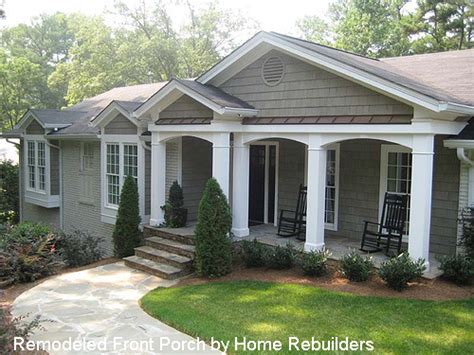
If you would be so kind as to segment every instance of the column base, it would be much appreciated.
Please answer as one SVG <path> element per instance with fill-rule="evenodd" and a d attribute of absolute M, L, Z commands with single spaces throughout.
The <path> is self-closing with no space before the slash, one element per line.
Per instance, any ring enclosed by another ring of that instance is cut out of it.
<path fill-rule="evenodd" d="M 152 226 L 158 226 L 162 224 L 163 222 L 164 224 L 164 219 L 156 219 L 150 218 L 149 224 Z"/>
<path fill-rule="evenodd" d="M 235 237 L 240 238 L 248 236 L 250 234 L 249 229 L 250 228 L 232 228 L 231 231 Z"/>
<path fill-rule="evenodd" d="M 304 250 L 308 252 L 311 251 L 319 251 L 324 249 L 325 248 L 325 244 L 324 243 L 316 244 L 306 242 L 304 246 Z"/>

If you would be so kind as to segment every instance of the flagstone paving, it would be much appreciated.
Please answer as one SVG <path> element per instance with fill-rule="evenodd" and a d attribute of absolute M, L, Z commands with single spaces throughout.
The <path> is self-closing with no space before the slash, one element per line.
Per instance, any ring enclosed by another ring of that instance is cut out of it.
<path fill-rule="evenodd" d="M 140 308 L 138 301 L 144 294 L 157 287 L 170 287 L 177 281 L 166 280 L 126 267 L 122 261 L 101 266 L 91 269 L 59 275 L 44 282 L 20 295 L 13 303 L 12 312 L 14 316 L 26 315 L 28 320 L 39 314 L 43 320 L 42 324 L 43 330 L 37 330 L 29 339 L 37 342 L 41 340 L 76 341 L 89 343 L 98 348 L 97 351 L 57 350 L 48 351 L 51 354 L 78 354 L 83 353 L 92 354 L 96 353 L 119 354 L 169 354 L 174 352 L 179 354 L 194 353 L 218 353 L 207 346 L 151 317 Z M 199 351 L 194 351 L 193 347 L 198 346 Z M 178 347 L 177 343 L 185 345 Z"/>

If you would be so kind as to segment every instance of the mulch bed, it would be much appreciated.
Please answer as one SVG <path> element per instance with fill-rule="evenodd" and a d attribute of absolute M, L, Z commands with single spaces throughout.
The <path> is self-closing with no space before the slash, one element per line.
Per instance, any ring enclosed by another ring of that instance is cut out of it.
<path fill-rule="evenodd" d="M 408 289 L 400 292 L 388 288 L 378 276 L 374 275 L 366 282 L 351 282 L 342 276 L 337 270 L 337 262 L 331 262 L 329 266 L 330 271 L 327 276 L 319 277 L 311 277 L 305 276 L 300 268 L 296 267 L 286 270 L 273 270 L 266 268 L 246 268 L 240 265 L 234 266 L 234 271 L 230 274 L 218 279 L 208 279 L 196 277 L 191 277 L 181 280 L 175 287 L 186 285 L 203 284 L 209 282 L 216 282 L 240 280 L 252 280 L 299 284 L 310 285 L 333 291 L 339 291 L 352 293 L 357 295 L 387 297 L 409 299 L 441 301 L 466 299 L 474 296 L 474 285 L 466 286 L 459 286 L 439 278 L 434 280 L 422 279 L 409 285 Z"/>

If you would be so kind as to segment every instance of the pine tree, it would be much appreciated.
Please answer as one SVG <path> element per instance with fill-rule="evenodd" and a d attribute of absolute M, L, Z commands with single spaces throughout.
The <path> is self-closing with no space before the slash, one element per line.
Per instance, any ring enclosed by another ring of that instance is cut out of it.
<path fill-rule="evenodd" d="M 122 189 L 115 227 L 113 233 L 114 251 L 114 255 L 121 258 L 132 255 L 134 252 L 134 248 L 138 246 L 140 242 L 140 237 L 139 224 L 141 220 L 139 213 L 139 198 L 137 184 L 132 176 L 127 176 L 124 182 Z"/>
<path fill-rule="evenodd" d="M 195 232 L 196 238 L 196 270 L 198 275 L 208 277 L 219 277 L 231 272 L 232 268 L 232 245 L 229 235 L 231 224 L 231 214 L 229 205 L 226 197 L 215 179 L 211 178 L 207 183 L 200 202 L 198 213 L 198 220 Z"/>

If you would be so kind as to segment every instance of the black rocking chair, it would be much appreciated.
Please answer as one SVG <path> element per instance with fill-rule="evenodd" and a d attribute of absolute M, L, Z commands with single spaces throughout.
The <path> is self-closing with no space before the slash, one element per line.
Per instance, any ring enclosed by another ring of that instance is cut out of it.
<path fill-rule="evenodd" d="M 400 254 L 402 241 L 406 219 L 407 209 L 407 195 L 396 194 L 386 192 L 385 194 L 384 201 L 380 223 L 376 223 L 368 221 L 364 221 L 365 225 L 360 250 L 368 253 L 381 251 L 385 249 L 385 254 L 388 255 L 391 248 L 396 248 L 397 252 L 397 255 Z M 396 245 L 391 245 L 393 239 L 396 241 Z M 376 227 L 372 229 L 368 226 L 373 226 Z"/>
<path fill-rule="evenodd" d="M 278 231 L 277 235 L 284 237 L 298 236 L 302 233 L 305 234 L 306 228 L 306 215 L 307 187 L 300 184 L 296 208 L 295 210 L 287 210 L 283 209 L 280 211 L 280 215 L 278 227 Z"/>

